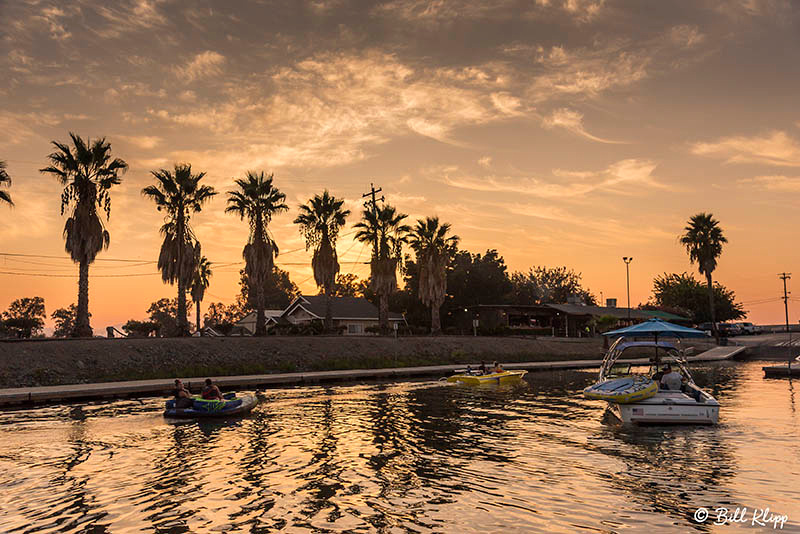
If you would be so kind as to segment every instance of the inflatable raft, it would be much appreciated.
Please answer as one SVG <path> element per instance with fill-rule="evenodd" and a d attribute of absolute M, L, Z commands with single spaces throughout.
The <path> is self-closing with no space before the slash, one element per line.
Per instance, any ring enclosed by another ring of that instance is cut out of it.
<path fill-rule="evenodd" d="M 238 398 L 231 394 L 227 394 L 225 400 L 208 400 L 197 397 L 192 398 L 192 406 L 184 409 L 179 409 L 175 407 L 175 400 L 171 399 L 166 402 L 165 417 L 176 418 L 224 417 L 245 414 L 251 411 L 257 403 L 256 397 L 252 395 L 246 395 Z"/>
<path fill-rule="evenodd" d="M 649 378 L 644 376 L 630 376 L 628 377 L 618 378 L 599 382 L 584 389 L 584 395 L 586 398 L 602 400 L 621 404 L 625 404 L 637 402 L 653 397 L 658 391 L 658 384 Z"/>
<path fill-rule="evenodd" d="M 470 385 L 503 384 L 519 382 L 528 371 L 523 370 L 516 371 L 504 371 L 500 373 L 494 373 L 479 375 L 461 373 L 448 377 L 446 381 L 453 383 L 460 383 Z"/>

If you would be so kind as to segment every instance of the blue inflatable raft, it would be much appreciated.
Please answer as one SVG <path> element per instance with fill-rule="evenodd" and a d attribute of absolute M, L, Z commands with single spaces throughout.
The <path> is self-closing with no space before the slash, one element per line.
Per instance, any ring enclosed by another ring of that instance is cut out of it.
<path fill-rule="evenodd" d="M 245 414 L 251 411 L 257 403 L 257 399 L 252 395 L 246 395 L 237 398 L 234 394 L 226 394 L 224 400 L 208 400 L 197 397 L 192 397 L 192 407 L 181 409 L 175 407 L 175 399 L 171 399 L 166 402 L 165 417 L 178 418 L 224 417 Z"/>

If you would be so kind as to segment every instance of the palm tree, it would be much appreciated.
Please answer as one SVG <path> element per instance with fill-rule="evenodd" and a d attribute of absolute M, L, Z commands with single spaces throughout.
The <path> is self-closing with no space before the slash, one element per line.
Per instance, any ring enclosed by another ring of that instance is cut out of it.
<path fill-rule="evenodd" d="M 85 141 L 70 131 L 73 148 L 66 143 L 52 142 L 57 150 L 49 155 L 50 166 L 40 169 L 40 173 L 53 174 L 64 188 L 61 197 L 61 214 L 70 211 L 64 227 L 65 248 L 73 261 L 79 264 L 78 299 L 76 321 L 71 335 L 75 337 L 91 337 L 92 331 L 89 321 L 89 267 L 101 250 L 107 249 L 110 243 L 110 236 L 98 211 L 104 211 L 107 220 L 110 216 L 111 203 L 110 188 L 121 183 L 120 174 L 127 170 L 128 164 L 120 158 L 111 159 L 111 145 L 103 138 Z"/>
<path fill-rule="evenodd" d="M 712 329 L 715 337 L 719 343 L 719 335 L 715 320 L 714 298 L 712 276 L 717 264 L 717 258 L 721 255 L 723 244 L 728 242 L 719 226 L 719 221 L 715 220 L 711 213 L 700 213 L 691 217 L 687 225 L 684 229 L 685 233 L 680 237 L 680 241 L 686 248 L 691 264 L 697 263 L 700 274 L 705 275 L 707 280 Z"/>
<path fill-rule="evenodd" d="M 386 205 L 378 207 L 374 205 L 372 210 L 365 209 L 362 214 L 362 221 L 354 226 L 359 229 L 355 239 L 372 245 L 373 251 L 370 264 L 371 268 L 370 287 L 379 297 L 379 321 L 381 330 L 383 334 L 389 333 L 388 308 L 388 296 L 397 289 L 397 271 L 401 264 L 402 256 L 402 246 L 406 239 L 406 234 L 412 229 L 407 225 L 401 223 L 408 215 L 397 212 L 393 206 Z"/>
<path fill-rule="evenodd" d="M 209 287 L 212 274 L 211 264 L 207 258 L 200 253 L 199 244 L 195 249 L 197 253 L 195 260 L 194 270 L 192 278 L 189 284 L 189 292 L 196 306 L 197 329 L 200 335 L 203 335 L 201 320 L 200 306 L 204 296 L 205 290 Z"/>
<path fill-rule="evenodd" d="M 5 186 L 11 186 L 11 179 L 6 169 L 7 166 L 5 161 L 0 161 L 0 187 Z M 5 202 L 12 206 L 14 205 L 9 193 L 6 191 L 0 190 L 0 203 Z"/>
<path fill-rule="evenodd" d="M 438 217 L 428 217 L 423 220 L 418 220 L 416 225 L 413 229 L 409 239 L 411 248 L 415 251 L 417 263 L 419 270 L 419 293 L 421 301 L 431 308 L 431 335 L 437 335 L 441 333 L 440 310 L 446 295 L 446 269 L 449 261 L 456 248 L 459 238 L 455 235 L 446 237 L 452 226 L 448 223 L 440 223 Z"/>
<path fill-rule="evenodd" d="M 174 172 L 164 169 L 150 172 L 157 180 L 156 185 L 147 186 L 142 191 L 143 196 L 151 198 L 156 204 L 157 209 L 166 211 L 165 221 L 160 230 L 164 238 L 158 260 L 158 268 L 161 272 L 163 281 L 178 285 L 177 336 L 184 336 L 189 334 L 186 301 L 186 292 L 194 274 L 200 247 L 196 240 L 190 224 L 190 215 L 201 211 L 203 205 L 212 197 L 217 194 L 213 187 L 199 184 L 205 173 L 193 174 L 190 164 L 175 164 Z"/>
<path fill-rule="evenodd" d="M 278 253 L 278 247 L 268 233 L 268 225 L 275 214 L 289 210 L 284 201 L 286 196 L 273 185 L 273 174 L 266 176 L 263 171 L 259 173 L 248 171 L 245 178 L 234 180 L 240 190 L 228 192 L 226 212 L 238 214 L 241 220 L 248 219 L 250 228 L 249 239 L 243 250 L 243 254 L 250 295 L 255 295 L 256 321 L 255 335 L 260 336 L 266 335 L 264 289 L 274 269 L 274 259 Z"/>
<path fill-rule="evenodd" d="M 336 251 L 336 241 L 340 230 L 351 211 L 341 209 L 345 199 L 338 199 L 325 190 L 322 195 L 316 195 L 305 204 L 299 207 L 301 213 L 295 218 L 294 223 L 300 225 L 300 229 L 306 240 L 306 250 L 314 248 L 312 263 L 314 278 L 318 287 L 322 288 L 326 297 L 326 306 L 325 327 L 329 332 L 332 328 L 332 295 L 340 268 Z"/>

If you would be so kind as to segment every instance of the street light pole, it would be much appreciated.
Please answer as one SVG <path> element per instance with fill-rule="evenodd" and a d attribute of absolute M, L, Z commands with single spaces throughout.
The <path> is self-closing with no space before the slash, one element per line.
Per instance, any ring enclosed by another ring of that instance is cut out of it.
<path fill-rule="evenodd" d="M 630 321 L 631 317 L 630 294 L 630 285 L 629 264 L 633 261 L 633 257 L 624 257 L 622 258 L 626 266 L 626 274 L 627 296 L 628 320 Z"/>

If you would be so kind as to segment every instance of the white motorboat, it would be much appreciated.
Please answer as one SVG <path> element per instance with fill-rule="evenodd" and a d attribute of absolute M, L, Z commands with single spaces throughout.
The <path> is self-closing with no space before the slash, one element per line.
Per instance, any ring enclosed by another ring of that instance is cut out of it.
<path fill-rule="evenodd" d="M 626 341 L 625 337 L 620 337 L 610 347 L 604 358 L 598 381 L 600 383 L 619 375 L 619 365 L 614 366 L 625 351 L 634 347 L 655 349 L 656 355 L 651 361 L 651 367 L 646 376 L 652 378 L 667 365 L 677 366 L 684 381 L 680 390 L 670 390 L 660 387 L 656 394 L 644 400 L 625 404 L 609 402 L 609 412 L 624 423 L 645 424 L 717 424 L 720 405 L 713 396 L 696 385 L 688 368 L 688 362 L 683 351 L 676 344 L 662 341 Z M 658 355 L 659 350 L 663 352 L 663 356 Z"/>

